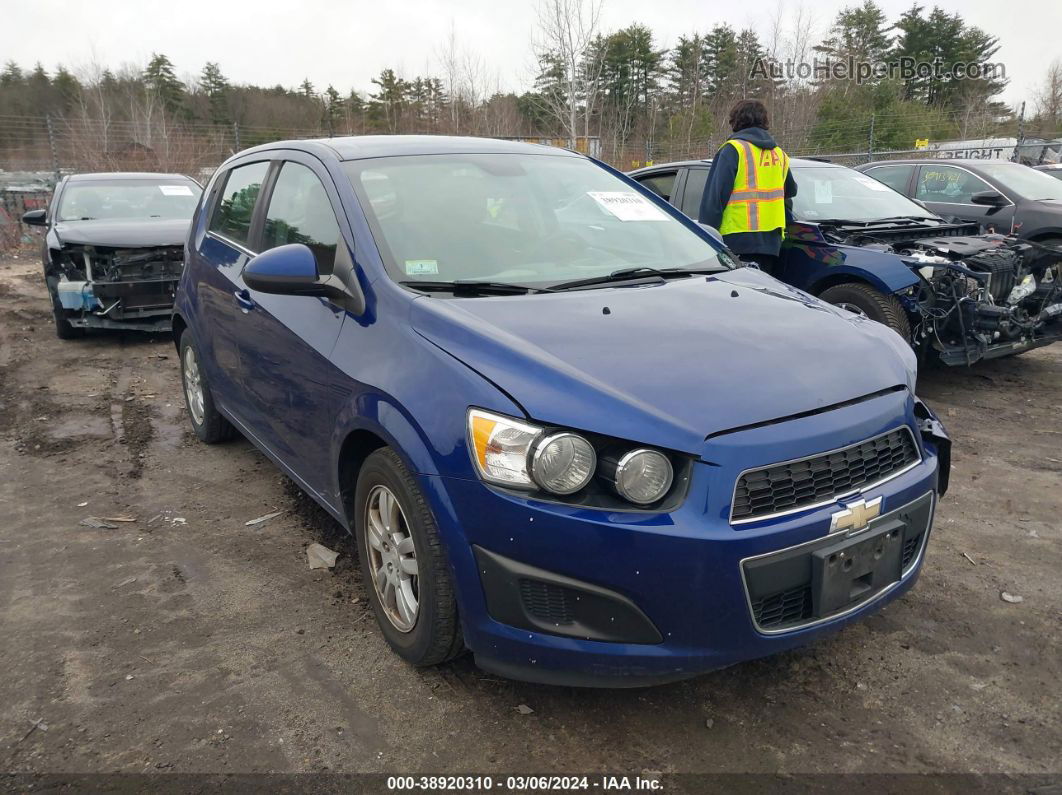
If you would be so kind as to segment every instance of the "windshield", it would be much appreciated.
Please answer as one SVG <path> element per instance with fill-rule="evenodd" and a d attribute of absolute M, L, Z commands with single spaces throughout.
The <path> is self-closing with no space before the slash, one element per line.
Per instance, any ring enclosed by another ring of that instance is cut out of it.
<path fill-rule="evenodd" d="M 1023 198 L 1033 200 L 1049 199 L 1062 200 L 1062 183 L 1045 173 L 1017 163 L 979 163 L 978 168 L 984 175 L 996 181 L 1009 191 Z"/>
<path fill-rule="evenodd" d="M 81 182 L 72 182 L 63 190 L 57 214 L 58 221 L 133 219 L 191 219 L 201 194 L 201 188 L 191 180 L 172 178 L 155 181 L 142 179 Z"/>
<path fill-rule="evenodd" d="M 602 276 L 631 267 L 657 268 L 716 267 L 726 269 L 712 245 L 622 181 L 590 161 L 574 156 L 522 154 L 444 154 L 351 161 L 344 165 L 368 217 L 392 278 L 398 281 L 485 281 L 542 286 Z"/>
<path fill-rule="evenodd" d="M 793 215 L 796 220 L 808 222 L 829 219 L 844 219 L 863 222 L 889 218 L 912 216 L 919 218 L 934 219 L 938 217 L 934 214 L 872 177 L 850 169 L 831 166 L 815 167 L 800 166 L 792 170 L 799 191 L 793 200 Z"/>

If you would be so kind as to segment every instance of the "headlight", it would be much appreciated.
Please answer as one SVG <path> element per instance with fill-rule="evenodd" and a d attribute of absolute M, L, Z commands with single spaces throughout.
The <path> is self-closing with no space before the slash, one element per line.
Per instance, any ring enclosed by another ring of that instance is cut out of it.
<path fill-rule="evenodd" d="M 615 489 L 622 497 L 636 504 L 645 505 L 658 501 L 670 490 L 673 480 L 673 468 L 667 457 L 658 451 L 646 449 L 636 449 L 624 455 L 617 460 L 602 460 L 603 473 L 610 478 Z"/>
<path fill-rule="evenodd" d="M 532 458 L 531 473 L 534 480 L 541 488 L 558 495 L 572 494 L 585 486 L 593 476 L 596 465 L 596 453 L 590 443 L 582 437 L 572 433 L 561 432 L 551 435 L 535 444 Z"/>
<path fill-rule="evenodd" d="M 484 481 L 512 488 L 535 490 L 562 497 L 583 492 L 576 500 L 580 503 L 599 507 L 614 506 L 617 501 L 598 486 L 587 488 L 597 472 L 623 500 L 638 506 L 646 506 L 660 501 L 671 491 L 675 477 L 671 459 L 660 451 L 594 435 L 589 438 L 575 432 L 552 428 L 473 408 L 467 414 L 470 451 L 478 474 Z"/>
<path fill-rule="evenodd" d="M 528 458 L 533 442 L 542 432 L 542 428 L 509 418 L 474 409 L 468 415 L 469 431 L 474 460 L 480 475 L 486 480 L 500 484 L 521 487 L 530 487 L 534 485 L 528 470 Z"/>

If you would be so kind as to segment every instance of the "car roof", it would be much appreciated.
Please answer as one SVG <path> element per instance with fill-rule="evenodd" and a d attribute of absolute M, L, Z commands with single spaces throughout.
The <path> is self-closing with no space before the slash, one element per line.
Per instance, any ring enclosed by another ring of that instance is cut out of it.
<path fill-rule="evenodd" d="M 880 165 L 909 164 L 958 165 L 969 168 L 976 168 L 984 163 L 999 164 L 1022 165 L 1011 161 L 992 159 L 952 158 L 923 157 L 923 158 L 890 159 L 861 164 L 859 168 L 866 168 Z"/>
<path fill-rule="evenodd" d="M 182 174 L 172 173 L 130 172 L 100 172 L 96 173 L 82 173 L 70 175 L 65 179 L 70 182 L 86 182 L 120 180 L 147 180 L 174 179 L 193 181 L 190 177 Z"/>
<path fill-rule="evenodd" d="M 306 151 L 318 155 L 328 153 L 341 160 L 353 160 L 379 157 L 448 154 L 531 154 L 582 157 L 577 153 L 565 149 L 520 141 L 468 136 L 406 135 L 366 135 L 356 136 L 282 141 L 274 142 L 247 150 L 241 154 L 286 149 Z"/>
<path fill-rule="evenodd" d="M 647 166 L 627 172 L 630 176 L 656 170 L 683 167 L 698 167 L 710 166 L 712 161 L 709 157 L 704 159 L 695 159 L 662 163 Z M 805 158 L 790 158 L 791 165 L 803 167 L 815 167 L 846 168 L 843 165 L 815 159 Z"/>

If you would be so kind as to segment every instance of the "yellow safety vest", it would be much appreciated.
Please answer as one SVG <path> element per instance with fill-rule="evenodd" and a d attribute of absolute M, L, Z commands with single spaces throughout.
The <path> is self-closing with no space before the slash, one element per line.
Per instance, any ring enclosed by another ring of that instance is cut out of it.
<path fill-rule="evenodd" d="M 789 170 L 789 157 L 779 148 L 763 149 L 743 140 L 731 139 L 726 142 L 736 149 L 738 156 L 738 166 L 733 191 L 723 212 L 720 233 L 724 235 L 751 232 L 762 232 L 781 229 L 784 237 L 785 225 L 784 186 Z"/>

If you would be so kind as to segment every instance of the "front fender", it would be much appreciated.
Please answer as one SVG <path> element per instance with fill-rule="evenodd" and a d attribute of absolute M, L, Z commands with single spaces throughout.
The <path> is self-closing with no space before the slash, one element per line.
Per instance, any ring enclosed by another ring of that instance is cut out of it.
<path fill-rule="evenodd" d="M 864 281 L 885 294 L 895 293 L 917 284 L 919 280 L 917 274 L 896 254 L 870 249 L 788 238 L 783 249 L 784 280 L 807 292 L 817 294 L 830 285 L 845 281 Z"/>
<path fill-rule="evenodd" d="M 492 383 L 458 360 L 406 327 L 390 344 L 375 346 L 367 339 L 357 346 L 340 344 L 332 354 L 333 364 L 350 375 L 357 373 L 370 377 L 364 381 L 350 380 L 352 396 L 337 416 L 330 444 L 333 476 L 330 492 L 338 500 L 344 484 L 340 482 L 340 461 L 345 443 L 350 435 L 359 431 L 373 434 L 394 450 L 412 473 L 419 476 L 476 477 L 468 450 L 466 436 L 467 411 L 471 405 L 522 418 L 524 411 Z"/>

